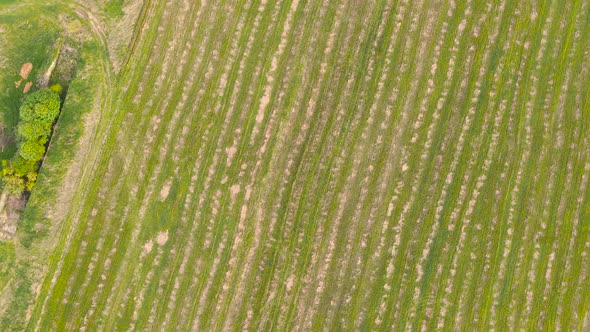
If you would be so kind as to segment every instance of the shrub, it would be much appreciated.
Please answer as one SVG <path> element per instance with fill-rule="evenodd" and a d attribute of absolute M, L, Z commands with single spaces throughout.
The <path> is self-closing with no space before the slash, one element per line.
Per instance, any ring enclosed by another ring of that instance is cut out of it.
<path fill-rule="evenodd" d="M 49 87 L 50 90 L 58 94 L 58 95 L 61 94 L 62 90 L 63 90 L 62 86 L 58 83 L 56 83 Z"/>

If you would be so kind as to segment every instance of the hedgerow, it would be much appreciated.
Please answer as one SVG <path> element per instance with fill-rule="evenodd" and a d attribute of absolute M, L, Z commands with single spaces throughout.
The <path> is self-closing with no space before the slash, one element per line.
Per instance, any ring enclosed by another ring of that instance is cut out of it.
<path fill-rule="evenodd" d="M 52 126 L 60 111 L 60 106 L 61 102 L 59 94 L 62 90 L 60 85 L 56 84 L 48 88 L 41 89 L 32 93 L 26 97 L 19 109 L 19 123 L 17 128 L 18 146 L 17 152 L 11 160 L 2 160 L 2 183 L 5 191 L 11 194 L 19 195 L 26 191 L 30 191 L 34 186 L 37 179 L 37 170 L 46 150 L 46 144 L 49 140 Z"/>

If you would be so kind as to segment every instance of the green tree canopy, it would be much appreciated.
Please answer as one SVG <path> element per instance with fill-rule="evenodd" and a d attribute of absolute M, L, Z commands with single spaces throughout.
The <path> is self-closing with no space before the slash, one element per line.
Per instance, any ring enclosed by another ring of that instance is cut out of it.
<path fill-rule="evenodd" d="M 17 128 L 17 132 L 19 139 L 24 141 L 33 140 L 38 141 L 40 138 L 49 136 L 51 129 L 51 124 L 41 121 L 30 121 L 28 122 L 21 122 Z"/>
<path fill-rule="evenodd" d="M 24 121 L 42 121 L 52 124 L 59 113 L 60 103 L 60 98 L 58 93 L 49 89 L 41 89 L 30 94 L 25 99 L 19 110 L 20 119 Z"/>
<path fill-rule="evenodd" d="M 19 155 L 16 155 L 10 162 L 5 160 L 2 161 L 2 183 L 5 190 L 11 194 L 20 194 L 25 190 L 31 190 L 34 186 L 37 178 L 36 167 L 36 161 L 26 160 Z"/>
<path fill-rule="evenodd" d="M 42 158 L 45 152 L 45 146 L 38 141 L 32 140 L 27 141 L 23 142 L 18 151 L 19 151 L 20 156 L 26 160 L 38 162 Z"/>
<path fill-rule="evenodd" d="M 2 180 L 4 189 L 5 190 L 10 194 L 20 195 L 25 189 L 25 179 L 11 174 L 9 176 L 8 174 L 3 176 Z"/>

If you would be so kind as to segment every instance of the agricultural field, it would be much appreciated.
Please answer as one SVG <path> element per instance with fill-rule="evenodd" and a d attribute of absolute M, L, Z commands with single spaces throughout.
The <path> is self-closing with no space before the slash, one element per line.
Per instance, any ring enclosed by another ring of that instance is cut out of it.
<path fill-rule="evenodd" d="M 19 49 L 29 48 L 36 78 L 63 48 L 75 54 L 76 65 L 60 67 L 52 79 L 69 84 L 58 120 L 37 181 L 18 220 L 16 233 L 0 242 L 0 331 L 590 331 L 590 1 L 355 0 L 218 1 L 176 0 L 0 1 L 0 63 L 8 69 L 0 74 L 3 125 L 9 134 L 22 95 L 10 90 L 24 60 L 16 59 Z M 39 29 L 19 29 L 22 25 L 46 23 Z M 73 68 L 74 75 L 63 75 L 60 68 Z M 33 30 L 40 36 L 30 40 L 26 31 Z"/>

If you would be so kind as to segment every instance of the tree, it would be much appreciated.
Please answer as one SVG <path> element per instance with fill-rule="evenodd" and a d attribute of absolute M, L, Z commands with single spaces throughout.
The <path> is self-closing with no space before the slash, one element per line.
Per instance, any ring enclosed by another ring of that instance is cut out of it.
<path fill-rule="evenodd" d="M 18 150 L 21 157 L 27 160 L 36 162 L 42 159 L 45 152 L 45 146 L 39 141 L 32 140 L 28 140 L 23 142 Z"/>
<path fill-rule="evenodd" d="M 26 174 L 26 181 L 25 188 L 27 191 L 31 191 L 33 188 L 35 186 L 38 175 L 38 173 L 34 171 L 32 171 Z"/>
<path fill-rule="evenodd" d="M 6 191 L 11 194 L 20 195 L 26 190 L 30 191 L 34 186 L 38 175 L 36 171 L 36 162 L 23 159 L 20 155 L 16 155 L 10 162 L 6 160 L 2 160 L 2 169 L 1 173 L 2 177 L 2 183 Z"/>
<path fill-rule="evenodd" d="M 25 141 L 33 140 L 37 141 L 43 137 L 48 137 L 51 131 L 51 125 L 47 123 L 40 121 L 29 121 L 27 122 L 22 122 L 18 125 L 17 129 L 17 133 L 20 140 Z"/>
<path fill-rule="evenodd" d="M 22 121 L 30 121 L 39 120 L 45 122 L 53 123 L 53 122 L 59 113 L 60 103 L 59 94 L 53 90 L 47 89 L 41 89 L 26 96 L 19 110 L 19 116 Z"/>
<path fill-rule="evenodd" d="M 3 175 L 2 180 L 3 186 L 5 191 L 10 194 L 19 195 L 23 193 L 25 189 L 25 180 L 22 178 L 12 174 L 8 175 Z"/>

